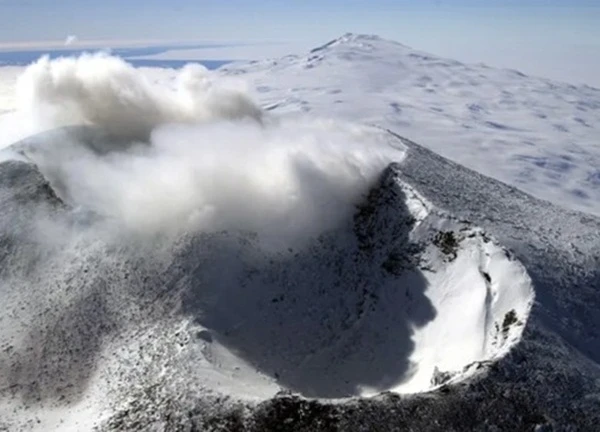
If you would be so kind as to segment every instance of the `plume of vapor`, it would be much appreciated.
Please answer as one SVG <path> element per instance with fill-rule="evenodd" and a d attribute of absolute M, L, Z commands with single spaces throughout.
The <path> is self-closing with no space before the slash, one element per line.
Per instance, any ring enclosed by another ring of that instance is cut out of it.
<path fill-rule="evenodd" d="M 104 53 L 82 55 L 77 58 L 68 57 L 54 60 L 44 57 L 26 69 L 17 82 L 17 97 L 19 111 L 27 113 L 31 128 L 41 130 L 65 125 L 84 124 L 96 126 L 117 137 L 145 140 L 156 126 L 168 123 L 195 123 L 208 122 L 218 119 L 262 118 L 261 110 L 238 88 L 223 85 L 214 79 L 206 68 L 198 64 L 190 64 L 182 69 L 172 86 L 158 85 L 132 66 L 121 59 Z"/>
<path fill-rule="evenodd" d="M 42 135 L 34 150 L 28 150 L 28 157 L 35 161 L 61 197 L 74 206 L 92 210 L 135 232 L 198 230 L 205 231 L 240 230 L 257 232 L 273 243 L 284 244 L 316 235 L 346 220 L 388 163 L 402 158 L 402 152 L 391 148 L 383 134 L 368 128 L 331 121 L 300 118 L 284 120 L 268 119 L 239 82 L 229 81 L 197 65 L 186 66 L 171 82 L 157 82 L 120 59 L 102 53 L 55 60 L 43 58 L 29 67 L 19 79 L 17 89 L 20 116 L 31 130 L 44 130 L 69 125 L 82 125 L 103 133 L 94 141 L 66 130 L 58 134 Z"/>

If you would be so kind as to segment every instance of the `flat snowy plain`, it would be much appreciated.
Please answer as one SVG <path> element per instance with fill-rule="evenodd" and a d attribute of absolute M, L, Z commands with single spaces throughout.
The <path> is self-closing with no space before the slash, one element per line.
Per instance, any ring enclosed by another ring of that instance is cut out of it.
<path fill-rule="evenodd" d="M 600 233 L 600 90 L 439 58 L 378 37 L 347 34 L 304 55 L 229 64 L 211 73 L 200 66 L 174 69 L 133 68 L 108 55 L 40 62 L 28 68 L 0 67 L 0 117 L 2 232 L 2 356 L 0 360 L 1 427 L 41 430 L 136 430 L 193 427 L 218 430 L 277 430 L 287 424 L 291 430 L 440 430 L 567 427 L 584 430 L 600 415 L 600 317 Z"/>

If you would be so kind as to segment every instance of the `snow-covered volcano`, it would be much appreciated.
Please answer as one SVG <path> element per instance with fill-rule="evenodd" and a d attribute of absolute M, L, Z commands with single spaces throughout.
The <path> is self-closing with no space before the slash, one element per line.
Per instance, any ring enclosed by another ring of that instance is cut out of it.
<path fill-rule="evenodd" d="M 7 161 L 2 164 L 5 217 L 23 222 L 19 227 L 4 227 L 12 235 L 4 257 L 5 317 L 9 323 L 3 331 L 9 353 L 3 364 L 8 395 L 31 401 L 44 425 L 52 428 L 56 401 L 82 404 L 90 409 L 106 408 L 106 391 L 110 387 L 112 403 L 126 397 L 132 386 L 154 385 L 157 378 L 239 398 L 270 398 L 282 390 L 317 398 L 343 398 L 376 395 L 385 391 L 404 393 L 424 392 L 469 377 L 484 363 L 499 359 L 520 339 L 532 302 L 534 289 L 524 267 L 484 231 L 441 211 L 399 177 L 395 164 L 384 169 L 350 212 L 316 236 L 282 250 L 265 246 L 263 234 L 229 229 L 225 231 L 202 230 L 166 237 L 119 228 L 120 221 L 102 222 L 108 215 L 93 213 L 68 193 L 72 179 L 56 166 L 70 154 L 64 150 L 74 144 L 97 152 L 106 137 L 84 129 L 68 129 L 35 137 L 10 149 L 27 162 Z M 403 143 L 385 132 L 377 132 L 388 136 L 389 143 L 404 148 Z M 116 154 L 103 150 L 95 163 Z M 16 195 L 23 203 L 17 207 L 10 205 Z M 102 149 L 114 149 L 118 144 L 103 145 Z"/>
<path fill-rule="evenodd" d="M 37 63 L 19 80 L 19 109 L 0 118 L 14 136 L 34 134 L 4 150 L 0 165 L 0 287 L 3 303 L 0 319 L 0 426 L 10 429 L 65 430 L 282 430 L 463 430 L 493 427 L 520 429 L 568 425 L 584 429 L 598 420 L 599 301 L 600 219 L 591 215 L 563 209 L 449 161 L 395 133 L 423 125 L 416 120 L 402 126 L 406 111 L 415 116 L 424 98 L 399 106 L 397 90 L 438 94 L 438 104 L 464 99 L 439 96 L 454 87 L 440 77 L 471 77 L 480 72 L 482 87 L 525 86 L 530 95 L 545 82 L 514 73 L 442 60 L 375 37 L 346 35 L 302 57 L 289 56 L 278 61 L 235 65 L 213 74 L 195 67 L 183 70 L 174 81 L 169 70 L 153 76 L 105 55 Z M 448 114 L 449 123 L 437 122 L 444 111 L 432 111 L 431 128 L 445 135 L 460 160 L 460 144 L 481 155 L 476 136 L 506 136 L 508 145 L 488 158 L 499 167 L 529 132 L 484 125 L 495 119 L 472 120 L 477 133 L 453 136 L 459 116 Z M 579 168 L 564 174 L 574 182 L 593 160 L 592 127 L 581 136 L 585 155 Z M 558 85 L 557 95 L 589 95 L 587 115 L 594 117 L 597 90 Z M 233 83 L 238 75 L 258 85 L 259 104 Z M 430 83 L 423 88 L 401 78 L 418 76 L 429 69 Z M 532 102 L 512 100 L 522 115 Z M 561 99 L 553 118 L 572 104 Z M 501 113 L 504 102 L 497 102 L 488 115 Z M 588 197 L 596 193 L 592 180 L 585 185 Z M 533 134 L 543 123 L 533 123 Z"/>

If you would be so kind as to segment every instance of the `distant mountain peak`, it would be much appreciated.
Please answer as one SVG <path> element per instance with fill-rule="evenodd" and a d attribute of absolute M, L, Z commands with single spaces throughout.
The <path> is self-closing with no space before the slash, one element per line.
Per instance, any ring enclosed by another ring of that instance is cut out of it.
<path fill-rule="evenodd" d="M 371 34 L 360 34 L 348 32 L 337 38 L 330 41 L 323 45 L 313 49 L 310 53 L 315 53 L 321 51 L 337 46 L 358 46 L 363 47 L 368 46 L 373 47 L 374 44 L 393 44 L 394 46 L 408 48 L 407 46 L 395 41 L 385 39 L 377 35 Z"/>
<path fill-rule="evenodd" d="M 380 41 L 384 40 L 379 36 L 372 34 L 360 34 L 348 32 L 343 35 L 336 40 L 341 41 Z"/>

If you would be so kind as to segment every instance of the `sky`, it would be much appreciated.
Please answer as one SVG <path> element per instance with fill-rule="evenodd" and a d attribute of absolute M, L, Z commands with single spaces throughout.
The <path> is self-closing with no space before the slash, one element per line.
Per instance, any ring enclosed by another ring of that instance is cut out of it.
<path fill-rule="evenodd" d="M 0 46 L 5 47 L 34 42 L 64 41 L 70 36 L 78 36 L 70 41 L 83 44 L 87 41 L 108 40 L 126 43 L 130 41 L 169 42 L 262 42 L 285 43 L 308 48 L 321 44 L 346 32 L 376 34 L 431 53 L 464 61 L 517 69 L 534 74 L 578 82 L 595 81 L 600 74 L 600 0 L 294 0 L 129 0 L 125 2 L 121 0 L 0 0 L 0 17 L 11 17 L 3 20 L 0 29 Z"/>

